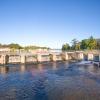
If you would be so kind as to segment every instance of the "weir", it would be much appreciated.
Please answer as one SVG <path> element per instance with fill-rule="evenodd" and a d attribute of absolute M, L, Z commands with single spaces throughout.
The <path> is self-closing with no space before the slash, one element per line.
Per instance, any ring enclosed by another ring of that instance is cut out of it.
<path fill-rule="evenodd" d="M 9 63 L 11 64 L 16 63 L 14 64 L 19 63 L 23 64 L 26 63 L 35 63 L 42 62 L 57 61 L 61 61 L 66 60 L 64 61 L 71 60 L 82 60 L 86 59 L 89 60 L 93 60 L 97 58 L 95 57 L 96 55 L 92 53 L 84 54 L 84 52 L 82 51 L 75 51 L 73 52 L 46 52 L 33 54 L 31 53 L 18 53 L 20 54 L 16 53 L 12 54 L 13 53 L 6 54 L 8 53 L 4 54 L 0 54 L 0 64 L 5 65 L 5 64 L 9 64 Z M 98 55 L 100 55 L 99 53 Z M 100 57 L 99 58 L 100 60 Z"/>

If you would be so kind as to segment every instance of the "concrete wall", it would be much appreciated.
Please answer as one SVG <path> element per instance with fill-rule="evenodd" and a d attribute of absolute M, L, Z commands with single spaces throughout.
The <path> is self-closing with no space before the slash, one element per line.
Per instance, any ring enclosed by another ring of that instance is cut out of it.
<path fill-rule="evenodd" d="M 50 60 L 52 61 L 56 61 L 56 55 L 54 54 L 50 54 Z"/>
<path fill-rule="evenodd" d="M 73 55 L 74 54 L 68 54 L 68 60 L 72 60 L 74 58 Z"/>
<path fill-rule="evenodd" d="M 41 54 L 38 54 L 37 57 L 38 62 L 41 62 L 50 61 L 50 55 L 48 54 L 43 54 L 45 55 Z"/>
<path fill-rule="evenodd" d="M 79 60 L 83 60 L 84 58 L 84 57 L 83 53 L 77 53 L 77 59 Z"/>
<path fill-rule="evenodd" d="M 25 55 L 21 55 L 21 61 L 19 62 L 23 63 L 26 63 L 26 56 Z"/>
<path fill-rule="evenodd" d="M 61 61 L 62 60 L 62 56 L 60 55 L 56 55 L 56 61 Z"/>
<path fill-rule="evenodd" d="M 32 62 L 38 62 L 36 61 L 40 62 L 49 61 L 53 61 L 68 60 L 75 59 L 76 60 L 80 60 L 84 59 L 83 52 L 64 52 L 60 53 L 45 53 L 31 54 L 27 53 L 26 55 L 26 53 L 22 54 L 24 53 L 20 54 L 8 54 L 10 55 L 2 54 L 0 56 L 0 64 L 15 63 L 25 63 L 29 62 L 27 63 Z M 88 53 L 90 54 L 87 54 L 87 60 L 93 60 L 94 58 L 92 53 Z"/>
<path fill-rule="evenodd" d="M 41 61 L 50 61 L 50 55 L 41 55 Z"/>
<path fill-rule="evenodd" d="M 67 52 L 63 52 L 62 55 L 62 60 L 66 60 L 64 61 L 68 60 L 68 56 Z"/>
<path fill-rule="evenodd" d="M 88 54 L 84 54 L 84 60 L 90 60 L 90 61 L 94 59 L 94 54 L 90 53 Z"/>
<path fill-rule="evenodd" d="M 33 56 L 26 56 L 26 63 L 29 62 L 37 62 L 37 59 Z"/>
<path fill-rule="evenodd" d="M 21 59 L 20 55 L 9 55 L 9 59 L 8 63 L 20 63 Z"/>
<path fill-rule="evenodd" d="M 94 58 L 92 53 L 89 53 L 88 56 L 88 60 L 93 60 L 93 58 Z"/>
<path fill-rule="evenodd" d="M 62 54 L 58 54 L 52 53 L 50 56 L 50 60 L 53 61 L 58 61 L 62 60 Z"/>
<path fill-rule="evenodd" d="M 0 64 L 6 64 L 8 61 L 8 56 L 3 54 L 4 55 L 0 55 Z"/>

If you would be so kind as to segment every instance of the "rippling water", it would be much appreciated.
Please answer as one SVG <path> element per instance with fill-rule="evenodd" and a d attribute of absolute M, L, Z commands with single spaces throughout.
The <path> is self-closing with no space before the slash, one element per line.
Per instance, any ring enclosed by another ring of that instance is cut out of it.
<path fill-rule="evenodd" d="M 5 66 L 0 66 L 0 100 L 100 100 L 100 68 L 97 67 L 92 65 L 78 65 L 77 63 L 63 62 L 55 62 L 53 63 L 33 65 L 17 65 Z"/>

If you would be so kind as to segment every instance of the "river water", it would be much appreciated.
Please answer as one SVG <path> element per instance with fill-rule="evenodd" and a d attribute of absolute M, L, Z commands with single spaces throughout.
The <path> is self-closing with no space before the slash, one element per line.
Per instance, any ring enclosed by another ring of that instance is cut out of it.
<path fill-rule="evenodd" d="M 0 100 L 100 100 L 100 68 L 91 64 L 79 64 L 75 62 L 53 62 L 49 63 L 42 64 L 32 65 L 34 64 L 26 65 L 16 65 L 4 66 L 0 66 Z"/>

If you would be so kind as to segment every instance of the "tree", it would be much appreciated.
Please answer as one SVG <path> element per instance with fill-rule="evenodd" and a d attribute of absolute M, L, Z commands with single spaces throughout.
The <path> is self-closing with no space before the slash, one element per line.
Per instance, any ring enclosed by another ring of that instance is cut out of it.
<path fill-rule="evenodd" d="M 73 39 L 72 42 L 72 49 L 75 50 L 80 50 L 80 43 L 77 39 Z"/>
<path fill-rule="evenodd" d="M 51 48 L 47 47 L 44 47 L 36 46 L 30 45 L 32 46 L 27 46 L 23 48 L 26 50 L 33 49 L 31 50 L 38 49 L 47 49 L 47 50 Z"/>
<path fill-rule="evenodd" d="M 81 46 L 80 42 L 78 43 L 76 43 L 75 48 L 75 50 L 80 50 L 80 44 Z"/>
<path fill-rule="evenodd" d="M 1 42 L 0 44 L 0 48 L 2 46 Z"/>
<path fill-rule="evenodd" d="M 88 49 L 89 49 L 91 50 L 96 49 L 97 44 L 96 39 L 95 39 L 91 36 L 88 41 Z"/>
<path fill-rule="evenodd" d="M 97 43 L 96 49 L 100 49 L 100 39 L 96 39 Z"/>
<path fill-rule="evenodd" d="M 83 50 L 88 48 L 88 42 L 89 40 L 88 39 L 84 39 L 83 41 L 82 39 L 81 46 L 82 51 Z"/>
<path fill-rule="evenodd" d="M 91 50 L 96 49 L 100 49 L 100 39 L 95 39 L 91 36 L 90 38 L 86 39 L 85 39 L 80 42 L 76 39 L 73 39 L 71 43 L 72 43 L 72 46 L 70 46 L 70 50 L 80 50 L 81 49 L 82 50 L 87 49 L 85 50 L 90 49 Z M 65 43 L 62 47 L 62 50 L 68 50 L 69 46 L 68 44 L 66 45 Z"/>
<path fill-rule="evenodd" d="M 12 49 L 22 49 L 23 47 L 18 44 L 11 43 L 10 45 L 9 43 L 9 47 Z"/>
<path fill-rule="evenodd" d="M 66 51 L 70 49 L 70 47 L 68 43 L 64 44 L 63 43 L 62 50 L 62 51 Z"/>

